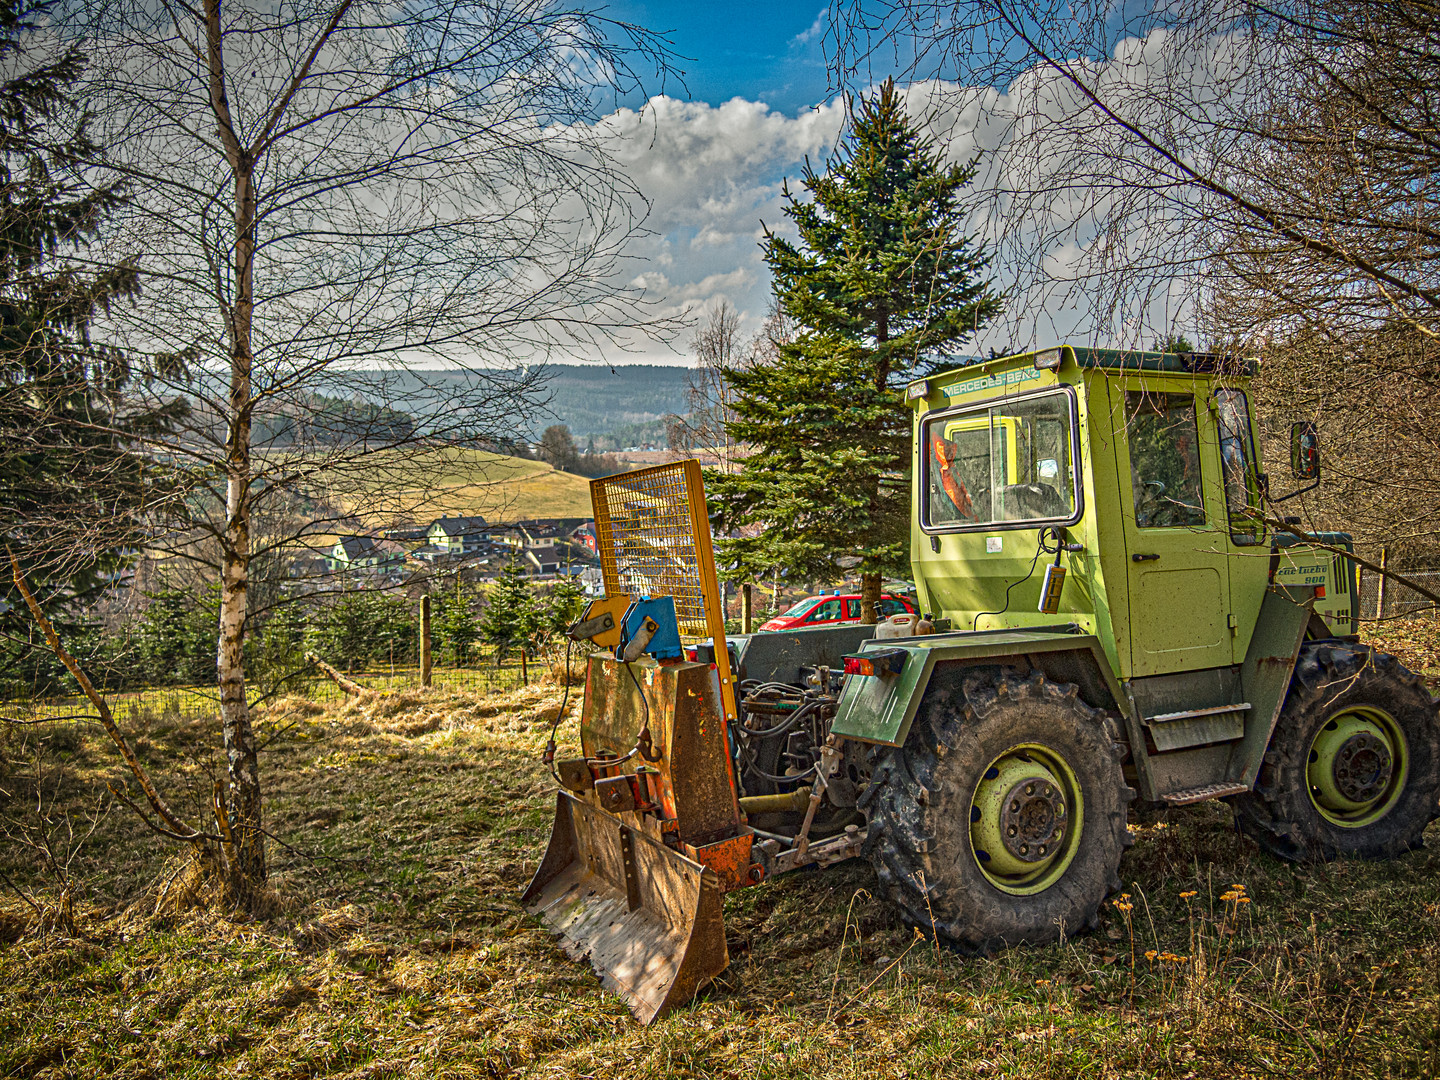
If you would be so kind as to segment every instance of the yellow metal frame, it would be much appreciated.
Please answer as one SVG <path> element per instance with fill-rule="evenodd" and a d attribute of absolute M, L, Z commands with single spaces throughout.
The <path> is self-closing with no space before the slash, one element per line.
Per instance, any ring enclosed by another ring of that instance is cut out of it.
<path fill-rule="evenodd" d="M 682 637 L 709 637 L 714 643 L 715 662 L 727 721 L 736 721 L 734 682 L 725 638 L 724 615 L 714 563 L 713 547 L 700 464 L 691 459 L 591 480 L 591 495 L 604 588 L 607 595 L 672 596 Z"/>
<path fill-rule="evenodd" d="M 982 416 L 967 415 L 941 424 L 943 436 L 953 442 L 956 434 L 983 431 L 992 432 L 996 425 L 1004 431 L 1005 451 L 1006 484 L 1016 483 L 1019 475 L 1018 442 L 1019 420 L 1009 416 L 992 417 L 988 415 Z"/>

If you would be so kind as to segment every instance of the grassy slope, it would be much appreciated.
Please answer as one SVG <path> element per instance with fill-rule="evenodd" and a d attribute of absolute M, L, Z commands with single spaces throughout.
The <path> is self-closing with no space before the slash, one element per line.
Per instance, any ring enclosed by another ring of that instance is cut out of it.
<path fill-rule="evenodd" d="M 388 471 L 378 464 L 374 475 L 387 477 L 386 482 L 347 500 L 352 511 L 381 519 L 399 511 L 425 523 L 437 516 L 483 514 L 488 520 L 503 521 L 542 517 L 590 517 L 591 509 L 587 479 L 554 470 L 549 464 L 473 450 L 435 450 L 407 463 L 406 470 L 416 477 L 414 488 L 397 489 L 389 484 Z"/>
<path fill-rule="evenodd" d="M 274 849 L 275 882 L 290 908 L 268 921 L 241 923 L 206 915 L 150 915 L 167 847 L 119 811 L 105 818 L 76 870 L 92 887 L 77 939 L 36 936 L 28 911 L 7 896 L 11 944 L 0 946 L 0 1075 L 41 1076 L 493 1077 L 497 1076 L 776 1077 L 1330 1077 L 1433 1076 L 1440 1072 L 1440 829 L 1431 829 L 1430 846 L 1394 862 L 1291 866 L 1264 857 L 1231 829 L 1224 807 L 1208 805 L 1145 819 L 1121 868 L 1132 910 L 1109 905 L 1101 932 L 1058 945 L 969 959 L 934 947 L 894 921 L 863 863 L 791 875 L 726 899 L 731 968 L 689 1008 L 645 1030 L 516 905 L 542 850 L 551 808 L 550 783 L 537 761 L 558 701 L 552 686 L 482 699 L 411 692 L 324 713 L 302 703 L 270 713 L 267 732 L 294 723 L 264 754 L 271 828 L 320 860 Z M 117 772 L 98 742 L 59 734 L 66 797 L 92 806 L 98 781 Z M 211 723 L 172 716 L 152 719 L 141 753 L 172 775 Z M 34 865 L 6 846 L 0 870 L 27 884 Z M 12 764 L 4 788 L 23 785 L 24 767 Z M 1239 882 L 1253 903 L 1221 899 Z"/>

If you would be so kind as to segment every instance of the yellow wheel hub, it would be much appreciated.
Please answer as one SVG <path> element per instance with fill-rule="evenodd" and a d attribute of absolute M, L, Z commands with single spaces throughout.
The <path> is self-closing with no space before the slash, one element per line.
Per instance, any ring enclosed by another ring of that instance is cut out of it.
<path fill-rule="evenodd" d="M 1006 752 L 989 765 L 977 786 L 971 806 L 971 840 L 976 859 L 984 875 L 998 888 L 1011 893 L 1039 893 L 1059 879 L 1075 854 L 1082 820 L 1080 795 L 1074 773 L 1057 753 L 1040 746 L 1018 746 Z"/>
<path fill-rule="evenodd" d="M 1336 714 L 1323 725 L 1312 741 L 1307 761 L 1306 774 L 1311 802 L 1326 820 L 1343 827 L 1355 828 L 1373 823 L 1390 810 L 1403 788 L 1408 768 L 1408 752 L 1402 731 L 1389 715 L 1375 708 L 1356 708 Z"/>

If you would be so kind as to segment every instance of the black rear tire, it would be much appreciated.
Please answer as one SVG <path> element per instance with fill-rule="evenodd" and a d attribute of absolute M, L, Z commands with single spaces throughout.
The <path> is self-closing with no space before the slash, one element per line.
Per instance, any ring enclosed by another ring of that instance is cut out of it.
<path fill-rule="evenodd" d="M 1127 804 L 1136 796 L 1121 774 L 1124 751 L 1114 721 L 1079 700 L 1075 685 L 1053 683 L 1036 673 L 1027 678 L 972 679 L 953 697 L 938 695 L 925 702 L 903 747 L 890 750 L 878 765 L 861 804 L 870 822 L 866 846 L 881 888 L 908 923 L 974 953 L 1021 943 L 1047 943 L 1093 927 L 1105 897 L 1119 887 L 1118 862 L 1130 839 L 1126 825 Z M 1053 799 L 1050 781 L 1041 779 L 1031 804 L 1011 799 L 1034 776 L 1055 778 Z M 1027 824 L 1004 808 L 1025 814 L 1034 808 L 1041 815 Z M 1019 851 L 1026 834 L 1033 838 L 1030 852 Z M 1068 811 L 1080 806 L 1078 832 Z M 989 814 L 1001 828 L 985 834 Z M 1004 839 L 1018 824 L 1022 831 L 1016 839 Z M 1036 838 L 1055 847 L 1033 846 Z"/>
<path fill-rule="evenodd" d="M 1231 800 L 1237 827 L 1270 853 L 1290 861 L 1326 861 L 1341 856 L 1392 858 L 1421 846 L 1423 830 L 1440 812 L 1440 731 L 1436 707 L 1418 677 L 1392 656 L 1355 643 L 1315 642 L 1302 646 L 1287 697 L 1269 744 L 1254 789 Z M 1348 745 L 1328 746 L 1349 732 Z M 1336 763 L 1327 771 L 1322 755 Z M 1344 783 L 1337 787 L 1336 768 Z"/>

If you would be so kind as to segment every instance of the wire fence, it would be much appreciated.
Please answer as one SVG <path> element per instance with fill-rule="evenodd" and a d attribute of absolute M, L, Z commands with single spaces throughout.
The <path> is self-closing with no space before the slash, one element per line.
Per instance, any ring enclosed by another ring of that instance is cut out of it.
<path fill-rule="evenodd" d="M 492 661 L 472 666 L 435 666 L 431 673 L 431 690 L 479 697 L 515 689 L 523 683 L 545 677 L 554 659 L 544 655 L 521 662 L 517 656 L 498 664 Z M 103 697 L 117 721 L 198 715 L 218 710 L 219 698 L 217 687 L 213 686 L 172 686 L 103 693 Z M 28 723 L 72 717 L 79 719 L 93 718 L 94 707 L 82 694 L 0 701 L 0 721 Z M 247 692 L 252 705 L 261 705 L 288 694 L 328 706 L 343 702 L 349 696 L 333 681 L 313 673 L 270 692 L 252 683 Z M 345 674 L 367 690 L 390 693 L 422 687 L 421 670 L 416 666 L 373 666 Z"/>
<path fill-rule="evenodd" d="M 1391 577 L 1382 580 L 1380 574 L 1366 571 L 1362 575 L 1359 603 L 1359 616 L 1363 619 L 1387 619 L 1433 609 L 1435 605 L 1433 601 Z M 1396 570 L 1430 591 L 1440 593 L 1440 570 Z"/>

